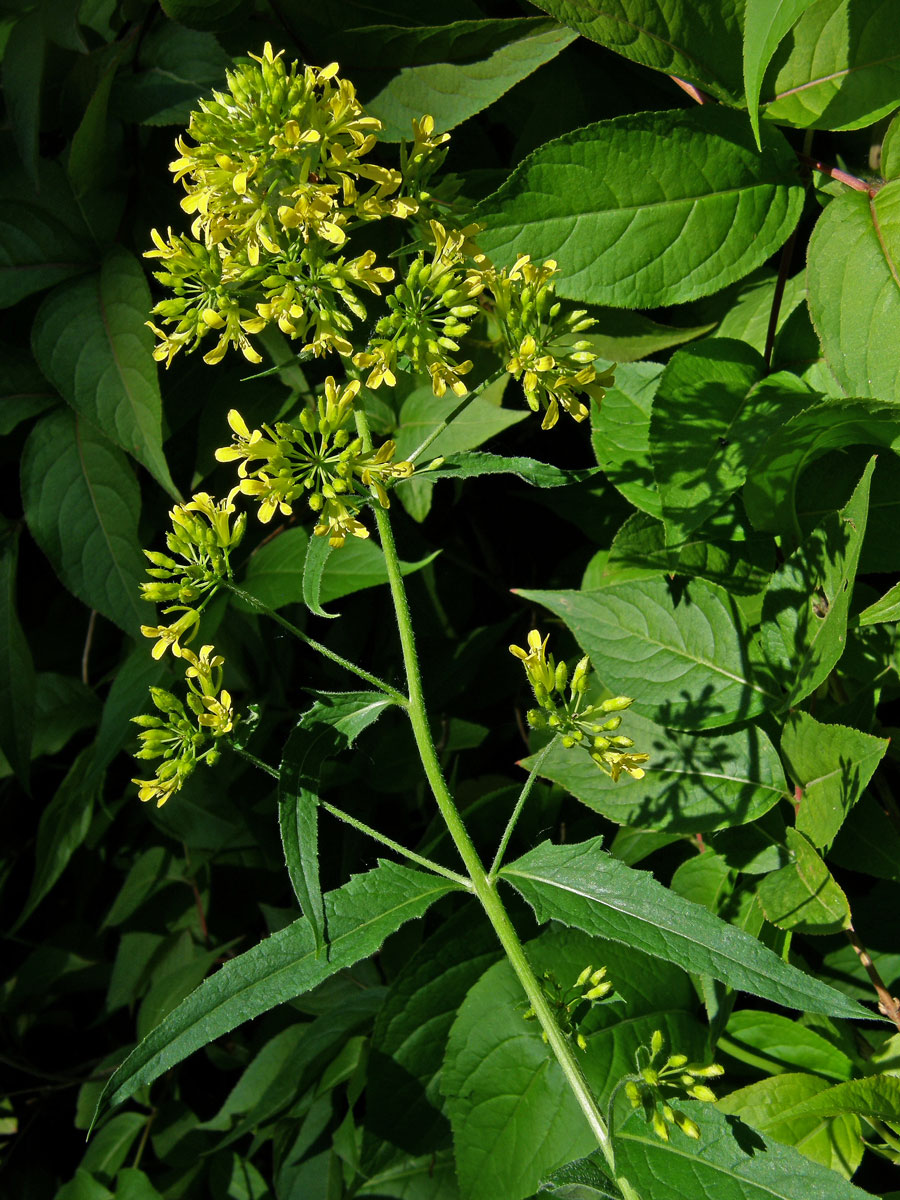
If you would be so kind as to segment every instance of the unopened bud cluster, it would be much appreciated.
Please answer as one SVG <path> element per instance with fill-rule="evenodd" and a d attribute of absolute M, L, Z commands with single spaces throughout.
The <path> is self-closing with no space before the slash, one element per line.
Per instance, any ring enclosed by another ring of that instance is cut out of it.
<path fill-rule="evenodd" d="M 543 638 L 537 629 L 528 634 L 528 650 L 512 644 L 509 652 L 522 662 L 539 707 L 528 711 L 527 719 L 531 728 L 548 730 L 558 734 L 564 747 L 582 746 L 598 766 L 616 782 L 624 771 L 634 779 L 642 779 L 645 773 L 642 764 L 649 760 L 649 754 L 633 752 L 634 740 L 616 732 L 621 724 L 621 713 L 633 703 L 632 698 L 620 696 L 593 703 L 586 702 L 591 667 L 588 656 L 582 658 L 571 673 L 565 661 L 556 662 L 546 649 L 549 635 Z"/>
<path fill-rule="evenodd" d="M 642 1109 L 645 1118 L 662 1141 L 669 1141 L 669 1127 L 674 1126 L 693 1139 L 700 1138 L 700 1131 L 696 1123 L 671 1105 L 678 1096 L 713 1103 L 717 1098 L 711 1087 L 700 1081 L 717 1077 L 723 1074 L 723 1068 L 715 1063 L 705 1066 L 689 1063 L 686 1055 L 680 1054 L 665 1055 L 663 1033 L 658 1030 L 653 1033 L 649 1047 L 645 1045 L 639 1047 L 635 1055 L 636 1073 L 625 1081 L 625 1091 L 634 1109 Z"/>
<path fill-rule="evenodd" d="M 583 1051 L 587 1049 L 587 1039 L 580 1028 L 588 1013 L 595 1005 L 613 1002 L 619 998 L 614 994 L 612 982 L 606 979 L 606 967 L 595 969 L 588 964 L 569 988 L 564 988 L 550 971 L 545 972 L 541 981 L 541 989 L 563 1034 Z M 524 1014 L 525 1021 L 537 1018 L 534 1008 L 530 1006 Z M 547 1042 L 547 1033 L 542 1032 L 543 1041 Z"/>

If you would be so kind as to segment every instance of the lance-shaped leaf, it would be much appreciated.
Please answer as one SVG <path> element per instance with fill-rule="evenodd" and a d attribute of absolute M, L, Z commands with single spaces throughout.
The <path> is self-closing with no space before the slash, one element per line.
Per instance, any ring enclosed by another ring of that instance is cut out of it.
<path fill-rule="evenodd" d="M 279 821 L 285 860 L 295 894 L 305 916 L 309 919 L 318 953 L 324 945 L 325 922 L 318 864 L 318 805 L 321 773 L 327 760 L 350 746 L 358 735 L 393 702 L 381 692 L 351 693 L 322 694 L 310 710 L 303 714 L 285 744 L 279 776 Z"/>
<path fill-rule="evenodd" d="M 893 586 L 888 592 L 877 601 L 870 605 L 859 614 L 858 621 L 860 626 L 872 625 L 882 623 L 900 621 L 900 583 Z"/>
<path fill-rule="evenodd" d="M 778 0 L 773 7 L 772 0 L 746 0 L 744 15 L 743 70 L 745 94 L 752 127 L 759 145 L 759 101 L 762 84 L 766 69 L 780 43 L 792 26 L 815 0 Z"/>
<path fill-rule="evenodd" d="M 825 679 L 844 653 L 849 609 L 867 519 L 870 484 L 876 460 L 872 458 L 846 506 L 825 519 L 774 574 L 765 593 L 761 634 L 766 656 L 772 667 L 778 670 L 786 689 L 785 706 L 792 706 L 813 692 Z"/>
<path fill-rule="evenodd" d="M 508 457 L 487 452 L 471 451 L 446 456 L 438 467 L 428 470 L 424 477 L 430 479 L 444 478 L 461 479 L 480 477 L 485 475 L 510 474 L 535 487 L 544 488 L 564 487 L 583 482 L 598 474 L 599 468 L 566 469 L 525 457 Z"/>
<path fill-rule="evenodd" d="M 760 903 L 767 919 L 780 928 L 810 935 L 826 935 L 847 929 L 850 924 L 850 907 L 845 895 L 809 841 L 795 829 L 787 828 L 787 843 L 793 862 L 766 876 L 759 886 L 758 893 Z"/>
<path fill-rule="evenodd" d="M 785 241 L 799 218 L 803 200 L 795 157 L 780 133 L 766 129 L 762 153 L 758 152 L 744 116 L 711 104 L 686 110 L 638 113 L 590 125 L 545 144 L 525 159 L 496 193 L 483 202 L 475 216 L 485 227 L 478 244 L 500 266 L 510 266 L 523 251 L 536 260 L 551 258 L 559 262 L 558 292 L 575 300 L 618 307 L 652 307 L 683 302 L 717 291 L 756 269 Z"/>
<path fill-rule="evenodd" d="M 325 895 L 325 909 L 331 936 L 329 957 L 317 954 L 314 933 L 305 916 L 225 964 L 186 998 L 142 1041 L 109 1080 L 99 1100 L 96 1116 L 120 1103 L 191 1053 L 247 1021 L 310 990 L 338 971 L 377 951 L 384 939 L 409 920 L 419 917 L 437 900 L 458 887 L 449 880 L 383 860 L 374 870 L 352 878 L 346 885 Z"/>
<path fill-rule="evenodd" d="M 308 609 L 314 615 L 326 618 L 337 618 L 340 614 L 327 612 L 321 605 L 321 594 L 323 574 L 333 548 L 327 538 L 314 536 L 309 538 L 304 559 L 302 578 L 302 598 Z"/>
<path fill-rule="evenodd" d="M 43 372 L 78 413 L 90 419 L 105 435 L 147 467 L 169 494 L 177 498 L 162 448 L 162 407 L 156 365 L 152 357 L 153 335 L 144 323 L 152 303 L 142 267 L 132 255 L 120 248 L 113 248 L 106 257 L 98 274 L 60 286 L 45 299 L 35 320 L 33 340 L 34 354 Z"/>
<path fill-rule="evenodd" d="M 650 873 L 632 869 L 602 851 L 600 837 L 576 845 L 554 846 L 546 841 L 500 872 L 524 896 L 541 921 L 554 919 L 676 964 L 693 973 L 713 977 L 735 989 L 746 991 L 787 1007 L 836 1016 L 868 1018 L 872 1015 L 856 1002 L 788 964 L 743 930 L 723 921 L 703 907 L 679 897 L 655 881 Z"/>
<path fill-rule="evenodd" d="M 806 1115 L 829 1116 L 846 1113 L 893 1122 L 900 1122 L 900 1079 L 893 1075 L 882 1074 L 840 1083 L 792 1107 L 791 1115 Z"/>

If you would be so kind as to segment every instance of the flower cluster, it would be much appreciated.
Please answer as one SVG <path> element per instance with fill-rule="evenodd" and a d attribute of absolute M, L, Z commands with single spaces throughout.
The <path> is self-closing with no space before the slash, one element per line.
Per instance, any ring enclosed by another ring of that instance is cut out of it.
<path fill-rule="evenodd" d="M 280 422 L 251 431 L 235 409 L 227 416 L 234 436 L 232 444 L 216 451 L 218 461 L 238 461 L 239 485 L 234 489 L 259 501 L 259 520 L 269 522 L 276 511 L 289 516 L 294 502 L 306 492 L 308 505 L 317 515 L 316 536 L 328 536 L 331 546 L 342 547 L 347 536 L 368 537 L 368 529 L 358 520 L 358 512 L 369 496 L 387 509 L 389 505 L 388 486 L 393 480 L 407 478 L 414 472 L 411 462 L 394 462 L 395 444 L 389 440 L 376 450 L 365 450 L 361 439 L 351 432 L 354 399 L 361 384 L 355 379 L 340 389 L 330 375 L 315 409 L 303 409 L 297 423 Z"/>
<path fill-rule="evenodd" d="M 681 1095 L 704 1102 L 714 1102 L 717 1097 L 708 1086 L 698 1081 L 723 1075 L 723 1068 L 717 1064 L 702 1066 L 690 1063 L 684 1054 L 670 1054 L 662 1062 L 664 1042 L 662 1031 L 656 1030 L 652 1036 L 650 1046 L 639 1046 L 635 1056 L 636 1074 L 624 1080 L 625 1091 L 634 1109 L 641 1108 L 647 1121 L 651 1124 L 656 1135 L 665 1142 L 669 1139 L 669 1126 L 676 1126 L 693 1139 L 700 1138 L 700 1131 L 695 1122 L 672 1106 L 670 1101 Z"/>
<path fill-rule="evenodd" d="M 589 409 L 579 397 L 584 394 L 599 403 L 614 380 L 612 370 L 598 372 L 595 365 L 598 356 L 591 350 L 589 342 L 576 337 L 596 323 L 583 310 L 568 310 L 557 297 L 552 279 L 557 272 L 557 263 L 549 259 L 540 266 L 532 262 L 529 255 L 520 255 L 510 270 L 497 271 L 486 266 L 484 272 L 486 284 L 494 298 L 494 313 L 500 341 L 508 357 L 507 369 L 522 385 L 528 405 L 535 413 L 544 410 L 542 429 L 548 429 L 556 425 L 561 407 L 578 422 L 588 417 Z"/>
<path fill-rule="evenodd" d="M 587 1041 L 580 1027 L 591 1008 L 600 1003 L 611 1003 L 620 999 L 613 991 L 613 983 L 605 979 L 606 967 L 595 970 L 589 964 L 579 975 L 571 987 L 565 989 L 550 971 L 544 973 L 541 983 L 541 988 L 561 1031 L 583 1051 L 587 1049 Z M 536 1019 L 535 1010 L 530 1006 L 524 1014 L 524 1020 Z M 545 1044 L 548 1038 L 545 1031 L 542 1035 Z"/>
<path fill-rule="evenodd" d="M 634 779 L 642 779 L 645 773 L 641 764 L 649 760 L 649 754 L 632 752 L 633 739 L 615 733 L 623 720 L 619 714 L 633 703 L 633 698 L 620 696 L 585 705 L 590 667 L 589 657 L 585 656 L 578 662 L 570 676 L 566 662 L 557 663 L 546 651 L 549 636 L 542 638 L 538 630 L 531 630 L 528 636 L 528 650 L 511 644 L 510 653 L 521 660 L 539 707 L 528 711 L 527 718 L 532 728 L 550 730 L 559 735 L 564 747 L 583 746 L 597 765 L 616 782 L 624 771 Z M 568 683 L 568 699 L 564 694 Z"/>
<path fill-rule="evenodd" d="M 166 604 L 163 614 L 181 613 L 170 625 L 141 626 L 143 635 L 157 640 L 152 657 L 159 659 L 170 646 L 175 657 L 184 655 L 182 640 L 188 641 L 196 632 L 202 610 L 224 580 L 231 577 L 230 553 L 240 542 L 246 526 L 246 515 L 234 516 L 235 508 L 230 499 L 217 502 L 206 493 L 195 493 L 188 503 L 175 506 L 170 513 L 172 527 L 165 537 L 169 553 L 145 550 L 145 554 L 153 565 L 147 570 L 153 581 L 141 585 L 142 596 L 150 602 Z"/>
<path fill-rule="evenodd" d="M 168 365 L 179 350 L 193 351 L 210 332 L 219 333 L 215 346 L 203 358 L 217 363 L 231 345 L 254 363 L 261 359 L 247 336 L 261 332 L 270 321 L 314 355 L 352 351 L 346 336 L 355 318 L 363 320 L 367 312 L 358 291 L 380 294 L 380 287 L 394 278 L 393 268 L 377 265 L 371 249 L 355 257 L 341 254 L 353 225 L 389 217 L 410 218 L 428 196 L 424 184 L 442 160 L 447 135 L 436 135 L 430 116 L 413 123 L 413 145 L 402 153 L 402 170 L 385 167 L 369 160 L 382 124 L 363 110 L 349 81 L 339 78 L 336 62 L 321 69 L 285 63 L 267 42 L 263 54 L 227 73 L 228 89 L 198 103 L 185 136 L 176 141 L 178 156 L 170 167 L 186 191 L 181 207 L 194 217 L 190 237 L 152 232 L 155 248 L 147 254 L 162 261 L 156 277 L 175 293 L 153 309 L 166 329 L 150 324 L 160 339 L 154 356 Z"/>
<path fill-rule="evenodd" d="M 449 388 L 456 396 L 464 396 L 467 389 L 461 378 L 473 367 L 471 360 L 455 361 L 452 356 L 460 351 L 459 339 L 469 332 L 471 320 L 481 310 L 475 302 L 485 287 L 480 272 L 465 264 L 464 250 L 470 230 L 449 231 L 437 220 L 428 223 L 434 247 L 428 252 L 421 252 L 412 263 L 405 277 L 386 298 L 390 312 L 377 323 L 375 333 L 365 350 L 354 357 L 355 366 L 369 370 L 366 386 L 377 389 L 382 383 L 395 386 L 397 367 L 431 375 L 434 394 L 441 398 Z"/>
<path fill-rule="evenodd" d="M 162 758 L 151 780 L 134 779 L 141 801 L 155 800 L 159 808 L 181 788 L 200 761 L 212 766 L 219 757 L 218 743 L 232 731 L 236 720 L 230 694 L 221 687 L 224 658 L 214 653 L 213 645 L 205 645 L 198 655 L 184 647 L 179 653 L 188 663 L 185 675 L 188 687 L 185 704 L 169 691 L 159 687 L 150 687 L 151 698 L 160 715 L 141 715 L 131 719 L 143 729 L 139 737 L 141 745 L 134 757 L 144 760 Z"/>

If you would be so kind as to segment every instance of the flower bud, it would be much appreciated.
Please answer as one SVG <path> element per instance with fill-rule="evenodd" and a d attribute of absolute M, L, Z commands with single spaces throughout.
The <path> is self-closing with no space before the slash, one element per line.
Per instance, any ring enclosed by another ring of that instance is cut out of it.
<path fill-rule="evenodd" d="M 634 702 L 633 698 L 619 696 L 602 701 L 599 708 L 605 713 L 612 713 L 622 711 L 631 706 Z"/>

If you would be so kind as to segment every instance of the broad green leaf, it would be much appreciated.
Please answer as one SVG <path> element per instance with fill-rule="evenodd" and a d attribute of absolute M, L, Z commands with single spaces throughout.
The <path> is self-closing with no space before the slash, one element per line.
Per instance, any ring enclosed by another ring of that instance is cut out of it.
<path fill-rule="evenodd" d="M 567 470 L 529 458 L 519 457 L 507 457 L 486 452 L 470 451 L 446 456 L 439 466 L 427 472 L 427 479 L 443 478 L 464 479 L 497 474 L 511 474 L 531 485 L 542 488 L 563 487 L 584 482 L 599 473 L 597 467 L 580 470 Z"/>
<path fill-rule="evenodd" d="M 616 383 L 607 390 L 601 406 L 591 405 L 592 443 L 597 460 L 610 481 L 630 503 L 650 516 L 661 520 L 662 510 L 649 451 L 650 420 L 653 401 L 663 370 L 660 364 L 650 362 L 630 364 L 616 369 Z"/>
<path fill-rule="evenodd" d="M 18 152 L 28 174 L 33 182 L 37 181 L 38 167 L 41 97 L 46 48 L 44 31 L 40 11 L 32 11 L 21 17 L 14 25 L 4 48 L 2 64 L 2 79 L 5 102 Z"/>
<path fill-rule="evenodd" d="M 250 0 L 161 0 L 161 8 L 168 17 L 189 29 L 203 31 L 226 29 L 238 22 L 241 17 L 246 17 L 251 10 Z"/>
<path fill-rule="evenodd" d="M 124 1112 L 116 1115 L 100 1129 L 88 1145 L 80 1165 L 82 1169 L 107 1177 L 115 1175 L 126 1159 L 135 1141 L 146 1124 L 147 1118 L 145 1114 L 138 1112 Z"/>
<path fill-rule="evenodd" d="M 34 872 L 29 892 L 22 910 L 15 923 L 14 930 L 22 925 L 50 891 L 87 835 L 93 811 L 94 802 L 101 790 L 102 780 L 98 781 L 92 766 L 92 748 L 88 747 L 78 755 L 56 792 L 41 814 L 37 835 Z"/>
<path fill-rule="evenodd" d="M 381 715 L 392 702 L 381 692 L 322 694 L 312 708 L 302 715 L 285 744 L 279 774 L 279 823 L 285 860 L 297 900 L 313 931 L 317 952 L 321 951 L 325 940 L 325 922 L 318 864 L 318 812 L 320 777 L 325 761 L 350 746 L 358 735 Z"/>
<path fill-rule="evenodd" d="M 57 1191 L 55 1200 L 115 1200 L 114 1195 L 87 1171 L 79 1166 L 74 1177 Z"/>
<path fill-rule="evenodd" d="M 306 529 L 298 527 L 284 530 L 257 548 L 250 558 L 241 588 L 271 609 L 276 610 L 301 599 L 304 568 L 308 543 L 312 540 L 328 545 L 326 538 L 310 539 Z M 242 602 L 235 601 L 240 608 Z"/>
<path fill-rule="evenodd" d="M 876 460 L 873 456 L 846 506 L 823 521 L 776 571 L 767 588 L 763 604 L 762 643 L 771 666 L 778 669 L 786 689 L 784 707 L 793 706 L 814 691 L 822 683 L 844 653 L 849 609 L 867 517 L 870 483 Z"/>
<path fill-rule="evenodd" d="M 900 583 L 897 583 L 876 602 L 870 605 L 859 614 L 858 621 L 860 626 L 865 626 L 888 622 L 894 622 L 900 620 Z"/>
<path fill-rule="evenodd" d="M 654 398 L 650 429 L 650 443 L 668 543 L 675 546 L 708 519 L 744 483 L 749 470 L 769 436 L 816 398 L 804 384 L 788 371 L 762 378 L 762 358 L 742 343 L 723 338 L 710 340 L 676 353 L 665 370 Z"/>
<path fill-rule="evenodd" d="M 155 126 L 187 124 L 191 110 L 196 108 L 198 99 L 212 87 L 220 87 L 231 60 L 212 33 L 196 31 L 166 22 L 155 25 L 141 41 L 135 69 L 116 80 L 113 92 L 113 107 L 126 121 Z"/>
<path fill-rule="evenodd" d="M 592 1150 L 597 1143 L 535 1021 L 524 1021 L 525 1002 L 521 986 L 508 962 L 502 961 L 489 969 L 468 993 L 451 1030 L 441 1078 L 451 1120 L 462 1200 L 517 1200 L 531 1195 L 547 1172 Z M 563 988 L 570 986 L 587 964 L 604 965 L 626 1003 L 595 1008 L 581 1026 L 589 1046 L 579 1061 L 601 1107 L 606 1103 L 619 1077 L 633 1069 L 635 1050 L 660 1028 L 672 1044 L 691 1056 L 704 1055 L 701 1027 L 695 1016 L 696 1001 L 688 979 L 681 971 L 651 960 L 633 950 L 598 941 L 571 930 L 554 929 L 527 945 L 528 958 L 539 977 L 548 970 Z"/>
<path fill-rule="evenodd" d="M 882 879 L 900 882 L 900 836 L 892 820 L 878 803 L 871 797 L 864 795 L 846 821 L 829 853 L 829 860 L 837 865 Z"/>
<path fill-rule="evenodd" d="M 848 189 L 828 205 L 816 224 L 808 248 L 808 300 L 810 312 L 827 364 L 843 388 L 850 395 L 900 402 L 900 349 L 892 335 L 900 319 L 900 179 L 882 187 L 874 197 Z"/>
<path fill-rule="evenodd" d="M 352 538 L 347 541 L 344 546 L 330 555 L 324 567 L 319 596 L 322 604 L 387 582 L 387 570 L 381 548 L 373 540 Z M 415 562 L 400 560 L 401 573 L 405 576 L 420 570 L 434 560 L 441 551 L 434 552 Z M 310 538 L 311 543 L 326 539 Z"/>
<path fill-rule="evenodd" d="M 36 317 L 33 335 L 34 353 L 42 370 L 76 411 L 93 422 L 110 439 L 146 466 L 168 493 L 177 498 L 162 449 L 162 412 L 156 365 L 152 357 L 153 335 L 144 323 L 152 301 L 143 271 L 137 260 L 125 250 L 116 247 L 106 255 L 99 274 L 60 286 L 45 299 Z"/>
<path fill-rule="evenodd" d="M 823 1117 L 845 1114 L 854 1114 L 891 1122 L 900 1122 L 900 1080 L 894 1074 L 883 1074 L 841 1083 L 792 1106 L 789 1115 L 793 1117 L 807 1114 Z"/>
<path fill-rule="evenodd" d="M 68 157 L 67 170 L 76 198 L 80 200 L 90 191 L 102 189 L 114 169 L 113 147 L 108 136 L 108 115 L 109 97 L 117 69 L 124 53 L 124 49 L 115 52 L 106 65 L 73 135 Z"/>
<path fill-rule="evenodd" d="M 304 916 L 221 967 L 171 1013 L 160 1026 L 144 1039 L 109 1080 L 98 1104 L 97 1115 L 122 1102 L 197 1049 L 224 1035 L 236 1026 L 314 988 L 330 976 L 375 952 L 388 935 L 410 920 L 419 917 L 437 900 L 457 888 L 453 882 L 383 860 L 376 869 L 355 877 L 325 897 L 326 918 L 331 935 L 328 959 L 317 953 L 311 923 Z"/>
<path fill-rule="evenodd" d="M 731 986 L 785 1006 L 830 1015 L 863 1018 L 871 1016 L 865 1009 L 828 986 L 789 965 L 753 937 L 659 885 L 648 872 L 633 870 L 602 851 L 600 837 L 577 845 L 554 846 L 545 842 L 500 872 L 529 902 L 540 921 L 554 919 L 581 929 L 594 936 L 607 938 L 677 965 L 695 974 L 707 975 Z"/>
<path fill-rule="evenodd" d="M 18 557 L 18 530 L 3 537 L 0 543 L 0 748 L 24 787 L 28 787 L 36 705 L 36 678 L 30 648 L 19 618 L 16 600 L 16 584 Z"/>
<path fill-rule="evenodd" d="M 733 892 L 736 876 L 723 857 L 707 847 L 700 853 L 682 862 L 672 875 L 670 887 L 673 892 L 685 899 L 702 905 L 714 914 L 719 914 Z"/>
<path fill-rule="evenodd" d="M 524 36 L 541 32 L 558 31 L 558 25 L 549 18 L 541 16 L 492 19 L 463 19 L 444 24 L 400 25 L 372 24 L 341 31 L 340 35 L 344 48 L 343 61 L 352 62 L 356 59 L 368 66 L 377 63 L 379 69 L 393 69 L 442 63 L 463 63 L 483 59 Z"/>
<path fill-rule="evenodd" d="M 736 301 L 726 312 L 712 336 L 732 338 L 745 342 L 761 354 L 765 352 L 768 330 L 777 284 L 777 276 L 764 268 L 746 279 L 740 289 Z M 788 319 L 805 299 L 806 289 L 805 273 L 801 272 L 785 281 L 784 288 L 780 303 L 776 330 L 780 331 Z"/>
<path fill-rule="evenodd" d="M 684 1200 L 687 1196 L 700 1200 L 812 1200 L 871 1200 L 871 1196 L 822 1165 L 810 1160 L 796 1150 L 747 1127 L 736 1118 L 717 1111 L 716 1106 L 689 1101 L 679 1106 L 700 1128 L 700 1139 L 694 1142 L 676 1129 L 667 1143 L 661 1142 L 638 1114 L 631 1115 L 615 1137 L 617 1167 L 643 1196 L 652 1196 L 652 1200 Z"/>
<path fill-rule="evenodd" d="M 578 745 L 567 751 L 558 739 L 540 766 L 540 775 L 564 787 L 584 804 L 618 824 L 683 833 L 706 832 L 754 821 L 786 796 L 786 786 L 778 755 L 762 728 L 750 724 L 736 732 L 699 736 L 665 729 L 630 711 L 621 730 L 634 740 L 636 750 L 650 754 L 644 778 L 636 781 L 624 773 L 615 784 Z M 534 756 L 519 764 L 526 769 L 532 769 Z"/>
<path fill-rule="evenodd" d="M 656 579 L 588 592 L 517 591 L 522 598 L 546 606 L 566 623 L 593 665 L 600 679 L 611 691 L 635 698 L 635 710 L 667 728 L 697 730 L 717 727 L 748 718 L 781 701 L 767 677 L 750 662 L 746 635 L 737 612 L 726 593 L 700 580 L 689 581 L 677 601 L 665 579 Z"/>
<path fill-rule="evenodd" d="M 818 848 L 830 846 L 849 811 L 859 798 L 888 747 L 889 741 L 845 726 L 820 723 L 806 713 L 795 711 L 790 715 L 782 733 L 781 748 L 790 776 L 798 787 L 796 827 Z"/>
<path fill-rule="evenodd" d="M 0 436 L 7 436 L 22 422 L 38 415 L 59 402 L 57 397 L 35 365 L 30 354 L 16 347 L 5 345 L 0 350 Z"/>
<path fill-rule="evenodd" d="M 478 243 L 499 266 L 509 266 L 525 247 L 534 259 L 554 258 L 562 269 L 557 284 L 559 293 L 579 301 L 622 307 L 654 307 L 682 302 L 717 291 L 759 267 L 787 238 L 799 217 L 803 199 L 794 156 L 779 132 L 767 129 L 760 155 L 744 117 L 718 106 L 634 114 L 590 125 L 544 145 L 522 162 L 499 190 L 480 205 L 475 215 L 486 227 Z"/>
<path fill-rule="evenodd" d="M 0 308 L 10 307 L 26 296 L 45 289 L 85 271 L 91 263 L 91 247 L 77 236 L 51 212 L 26 199 L 16 202 L 4 198 L 0 203 Z"/>
<path fill-rule="evenodd" d="M 897 108 L 900 83 L 900 33 L 892 0 L 818 0 L 805 10 L 767 70 L 762 88 L 764 116 L 775 122 L 805 128 L 848 130 L 871 124 Z"/>
<path fill-rule="evenodd" d="M 583 35 L 646 67 L 686 79 L 721 99 L 732 103 L 741 97 L 741 3 L 724 4 L 711 0 L 599 0 L 542 0 L 541 7 Z"/>
<path fill-rule="evenodd" d="M 95 692 L 78 678 L 51 672 L 39 672 L 35 678 L 34 709 L 34 735 L 31 746 L 31 760 L 60 752 L 77 732 L 96 723 L 101 706 Z"/>
<path fill-rule="evenodd" d="M 769 439 L 750 471 L 743 495 L 748 514 L 755 528 L 801 538 L 796 515 L 796 497 L 801 476 L 807 467 L 830 450 L 858 445 L 882 446 L 900 453 L 900 429 L 896 404 L 862 400 L 828 400 L 815 404 L 791 419 Z"/>
<path fill-rule="evenodd" d="M 744 90 L 752 128 L 759 144 L 759 98 L 766 69 L 781 41 L 803 13 L 816 0 L 777 0 L 774 10 L 771 0 L 746 0 L 744 14 L 743 63 Z"/>
<path fill-rule="evenodd" d="M 162 1200 L 162 1196 L 153 1186 L 144 1172 L 135 1167 L 121 1168 L 116 1177 L 116 1200 Z"/>
<path fill-rule="evenodd" d="M 767 920 L 779 927 L 810 935 L 824 935 L 845 930 L 850 926 L 850 908 L 846 897 L 807 838 L 794 829 L 787 828 L 787 845 L 793 861 L 764 878 L 758 888 L 758 896 Z"/>
<path fill-rule="evenodd" d="M 326 565 L 334 549 L 326 537 L 308 537 L 303 563 L 300 596 L 310 612 L 317 616 L 325 618 L 336 618 L 340 614 L 327 612 L 321 605 L 322 580 Z M 342 550 L 348 549 L 346 543 Z"/>
<path fill-rule="evenodd" d="M 764 1079 L 731 1093 L 718 1101 L 717 1108 L 723 1113 L 740 1117 L 746 1124 L 786 1145 L 793 1146 L 808 1158 L 846 1177 L 852 1176 L 861 1161 L 864 1149 L 859 1121 L 855 1116 L 843 1114 L 826 1117 L 820 1114 L 803 1113 L 805 1101 L 814 1103 L 819 1094 L 831 1091 L 827 1081 L 814 1075 L 798 1073 L 787 1073 Z"/>
<path fill-rule="evenodd" d="M 593 310 L 592 315 L 598 324 L 591 330 L 581 335 L 579 339 L 588 341 L 592 350 L 605 360 L 621 364 L 642 360 L 650 355 L 693 340 L 711 332 L 714 326 L 709 324 L 686 327 L 679 327 L 662 324 L 639 312 L 612 308 Z"/>
<path fill-rule="evenodd" d="M 161 846 L 154 846 L 140 854 L 135 860 L 123 884 L 104 919 L 101 928 L 119 925 L 128 919 L 153 893 L 166 880 L 171 862 L 171 853 Z"/>
<path fill-rule="evenodd" d="M 541 1196 L 555 1197 L 559 1200 L 622 1200 L 622 1194 L 620 1190 L 591 1158 L 583 1158 L 569 1163 L 550 1174 L 544 1182 L 541 1191 Z"/>
<path fill-rule="evenodd" d="M 492 104 L 511 88 L 561 52 L 578 36 L 569 29 L 556 27 L 549 30 L 531 31 L 501 47 L 484 59 L 468 63 L 434 62 L 421 66 L 405 67 L 377 94 L 367 101 L 366 110 L 383 122 L 382 139 L 390 141 L 412 138 L 412 122 L 427 113 L 433 116 L 437 130 L 444 131 L 451 129 Z"/>
<path fill-rule="evenodd" d="M 724 1053 L 773 1073 L 798 1069 L 841 1081 L 851 1078 L 855 1067 L 850 1058 L 819 1033 L 779 1014 L 742 1009 L 730 1015 L 724 1039 L 720 1039 L 719 1046 Z"/>
<path fill-rule="evenodd" d="M 139 584 L 146 566 L 137 537 L 140 496 L 138 484 L 125 456 L 86 421 L 65 409 L 40 418 L 25 444 L 22 467 L 22 487 L 25 515 L 31 532 L 66 587 L 91 608 L 95 608 L 130 634 L 141 624 L 154 622 L 154 610 L 139 598 Z"/>
<path fill-rule="evenodd" d="M 887 180 L 892 180 L 900 176 L 900 115 L 893 118 L 884 136 L 881 149 L 880 173 Z"/>

